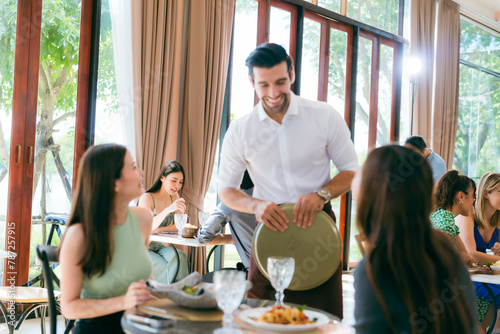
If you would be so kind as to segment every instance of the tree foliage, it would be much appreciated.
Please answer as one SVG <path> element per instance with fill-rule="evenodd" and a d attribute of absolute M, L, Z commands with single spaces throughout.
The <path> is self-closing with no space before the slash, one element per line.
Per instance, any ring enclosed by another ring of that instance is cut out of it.
<path fill-rule="evenodd" d="M 74 125 L 67 125 L 74 121 L 76 105 L 80 24 L 81 0 L 43 0 L 41 36 L 38 94 L 37 127 L 35 150 L 35 164 L 33 194 L 35 193 L 44 167 L 52 168 L 47 173 L 58 173 L 66 190 L 67 197 L 71 200 L 71 184 L 73 157 Z M 0 95 L 0 111 L 7 116 L 12 110 L 12 100 L 16 30 L 16 12 L 17 0 L 2 0 L 0 4 L 0 74 L 1 78 Z M 117 110 L 116 91 L 116 84 L 114 80 L 114 70 L 111 28 L 108 2 L 103 0 L 102 12 L 100 53 L 110 56 L 98 67 L 107 74 L 99 76 L 99 83 L 102 89 L 98 91 L 98 97 L 105 101 L 110 101 L 110 110 Z M 0 156 L 4 164 L 4 177 L 8 168 L 10 138 L 0 132 Z M 55 164 L 46 165 L 47 153 L 51 152 Z"/>
<path fill-rule="evenodd" d="M 462 64 L 460 68 L 459 95 L 459 106 L 458 123 L 453 168 L 458 169 L 470 177 L 478 179 L 485 173 L 489 171 L 497 171 L 500 160 L 498 144 L 500 137 L 500 78 L 475 68 Z M 480 67 L 500 74 L 500 37 L 495 35 L 472 23 L 461 19 L 461 37 L 460 58 Z"/>

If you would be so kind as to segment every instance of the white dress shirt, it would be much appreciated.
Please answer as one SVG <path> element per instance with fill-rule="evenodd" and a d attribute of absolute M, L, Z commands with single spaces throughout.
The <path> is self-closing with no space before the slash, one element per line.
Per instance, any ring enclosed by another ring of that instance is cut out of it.
<path fill-rule="evenodd" d="M 231 123 L 222 146 L 219 174 L 219 191 L 229 187 L 238 189 L 246 168 L 255 185 L 253 198 L 279 203 L 295 203 L 299 197 L 319 189 L 330 181 L 330 159 L 340 171 L 356 171 L 358 166 L 356 153 L 350 137 L 350 132 L 342 116 L 325 102 L 313 101 L 301 98 L 291 93 L 290 104 L 281 124 L 270 118 L 262 107 L 262 102 L 256 105 L 251 113 Z"/>

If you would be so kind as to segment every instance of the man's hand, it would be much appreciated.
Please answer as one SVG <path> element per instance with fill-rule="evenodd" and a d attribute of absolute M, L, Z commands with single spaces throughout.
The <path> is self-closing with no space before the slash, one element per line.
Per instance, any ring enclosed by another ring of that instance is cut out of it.
<path fill-rule="evenodd" d="M 305 229 L 306 227 L 311 226 L 315 216 L 318 211 L 322 210 L 325 203 L 323 199 L 319 195 L 315 193 L 311 193 L 300 197 L 294 207 L 293 214 L 293 221 L 297 222 L 297 226 Z"/>
<path fill-rule="evenodd" d="M 262 201 L 257 204 L 254 211 L 257 221 L 262 222 L 273 231 L 283 231 L 287 229 L 289 220 L 284 212 L 278 205 L 273 202 L 268 202 Z"/>

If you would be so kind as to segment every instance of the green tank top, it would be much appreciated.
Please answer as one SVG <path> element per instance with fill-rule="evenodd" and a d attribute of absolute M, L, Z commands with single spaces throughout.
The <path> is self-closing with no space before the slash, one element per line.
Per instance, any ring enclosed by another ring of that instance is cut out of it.
<path fill-rule="evenodd" d="M 138 281 L 142 279 L 147 280 L 151 275 L 153 266 L 143 239 L 143 235 L 139 226 L 137 218 L 134 212 L 129 208 L 127 212 L 127 217 L 123 224 L 113 227 L 112 234 L 114 245 L 114 250 L 111 263 L 102 276 L 97 274 L 89 278 L 85 276 L 82 287 L 81 298 L 100 299 L 115 297 L 125 295 L 130 284 Z"/>

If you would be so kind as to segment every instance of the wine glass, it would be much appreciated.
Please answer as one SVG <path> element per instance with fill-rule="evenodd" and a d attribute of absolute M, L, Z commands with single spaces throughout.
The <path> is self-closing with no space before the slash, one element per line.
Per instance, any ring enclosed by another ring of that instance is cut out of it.
<path fill-rule="evenodd" d="M 198 217 L 199 225 L 201 228 L 205 223 L 211 214 L 210 212 L 206 212 L 201 211 L 198 213 Z"/>
<path fill-rule="evenodd" d="M 175 225 L 178 230 L 178 237 L 181 238 L 182 230 L 187 223 L 189 218 L 187 214 L 174 214 L 174 221 Z"/>
<path fill-rule="evenodd" d="M 233 333 L 240 334 L 242 332 L 232 327 L 233 312 L 238 308 L 244 296 L 246 289 L 246 275 L 244 272 L 233 270 L 219 270 L 214 273 L 214 289 L 218 307 L 224 312 L 223 319 L 223 326 L 212 333 L 217 334 L 226 334 Z"/>
<path fill-rule="evenodd" d="M 284 291 L 289 285 L 292 279 L 294 272 L 295 266 L 295 262 L 294 258 L 288 257 L 269 257 L 267 260 L 267 270 L 271 283 L 273 287 L 276 291 L 275 297 L 276 301 L 275 305 L 285 306 L 283 302 L 284 298 Z"/>

